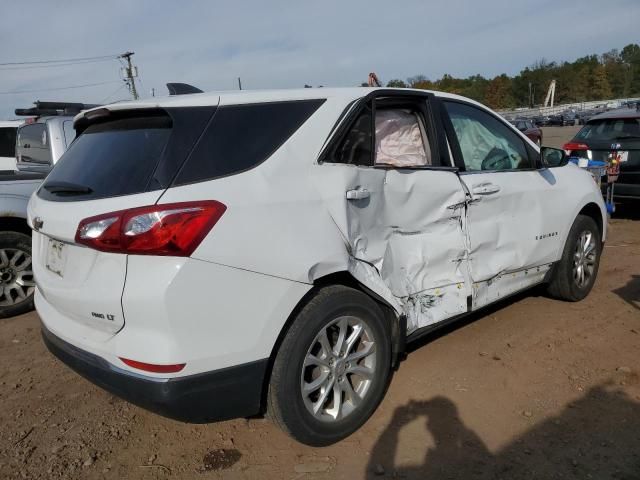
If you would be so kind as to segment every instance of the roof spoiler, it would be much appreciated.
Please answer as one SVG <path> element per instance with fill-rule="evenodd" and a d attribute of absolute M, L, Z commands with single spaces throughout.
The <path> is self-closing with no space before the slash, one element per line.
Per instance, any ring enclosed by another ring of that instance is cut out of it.
<path fill-rule="evenodd" d="M 16 109 L 14 113 L 18 116 L 47 116 L 70 115 L 76 115 L 82 111 L 100 106 L 99 104 L 90 104 L 67 102 L 56 102 L 36 101 L 34 103 L 35 107 L 24 109 Z"/>
<path fill-rule="evenodd" d="M 171 96 L 178 95 L 190 94 L 199 93 L 203 93 L 203 91 L 198 88 L 188 84 L 184 83 L 167 83 L 166 85 L 168 89 Z"/>

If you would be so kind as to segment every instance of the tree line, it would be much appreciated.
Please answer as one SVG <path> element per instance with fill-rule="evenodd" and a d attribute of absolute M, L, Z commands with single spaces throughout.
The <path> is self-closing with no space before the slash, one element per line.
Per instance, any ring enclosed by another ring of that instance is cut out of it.
<path fill-rule="evenodd" d="M 505 109 L 517 107 L 531 107 L 543 104 L 551 80 L 556 79 L 555 104 L 640 96 L 640 45 L 630 43 L 621 50 L 614 49 L 601 55 L 588 55 L 571 62 L 552 62 L 542 59 L 524 69 L 517 75 L 512 77 L 504 74 L 489 79 L 479 74 L 463 78 L 457 78 L 447 74 L 437 80 L 430 80 L 424 75 L 416 75 L 405 80 L 394 79 L 387 82 L 388 87 L 406 87 L 438 90 L 462 95 L 476 100 L 496 109 Z"/>

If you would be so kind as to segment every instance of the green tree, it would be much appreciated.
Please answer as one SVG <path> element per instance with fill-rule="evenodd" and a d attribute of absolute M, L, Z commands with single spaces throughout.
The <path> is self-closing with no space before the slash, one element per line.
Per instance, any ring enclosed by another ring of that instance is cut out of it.
<path fill-rule="evenodd" d="M 421 89 L 433 89 L 433 84 L 426 76 L 422 75 L 417 75 L 407 79 L 407 85 L 412 88 Z"/>
<path fill-rule="evenodd" d="M 629 96 L 636 96 L 640 95 L 640 46 L 637 44 L 629 44 L 623 48 L 620 54 L 621 59 L 626 69 L 625 85 Z"/>
<path fill-rule="evenodd" d="M 609 82 L 607 78 L 607 72 L 604 65 L 598 65 L 593 71 L 592 77 L 591 94 L 594 99 L 608 99 L 612 97 L 612 91 Z"/>
<path fill-rule="evenodd" d="M 392 79 L 387 83 L 387 87 L 394 88 L 406 88 L 407 84 L 402 80 L 398 79 Z"/>
<path fill-rule="evenodd" d="M 502 74 L 489 81 L 486 90 L 485 103 L 492 108 L 499 109 L 509 108 L 515 106 L 515 103 L 512 94 L 512 81 L 510 77 L 505 74 Z"/>

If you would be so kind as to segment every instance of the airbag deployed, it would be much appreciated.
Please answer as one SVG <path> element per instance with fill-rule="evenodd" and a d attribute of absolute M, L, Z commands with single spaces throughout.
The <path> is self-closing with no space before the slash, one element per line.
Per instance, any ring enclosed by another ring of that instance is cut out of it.
<path fill-rule="evenodd" d="M 431 165 L 431 158 L 427 153 L 431 149 L 426 149 L 422 139 L 427 137 L 422 134 L 422 127 L 416 114 L 406 110 L 392 109 L 394 110 L 381 110 L 376 113 L 376 155 L 375 160 L 376 164 L 387 164 L 400 167 L 405 166 L 418 166 Z"/>

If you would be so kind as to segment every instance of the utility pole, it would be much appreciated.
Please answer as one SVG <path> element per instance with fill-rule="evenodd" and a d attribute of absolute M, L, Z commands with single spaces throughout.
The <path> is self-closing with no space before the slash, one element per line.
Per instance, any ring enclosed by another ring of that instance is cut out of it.
<path fill-rule="evenodd" d="M 126 60 L 127 64 L 124 68 L 124 79 L 135 101 L 139 99 L 135 83 L 135 77 L 138 77 L 137 67 L 133 66 L 131 61 L 131 57 L 135 52 L 126 52 L 118 57 Z"/>
<path fill-rule="evenodd" d="M 241 78 L 239 77 L 236 79 L 238 80 L 238 84 L 239 90 L 242 90 Z"/>

